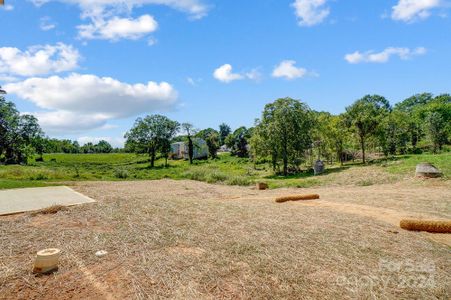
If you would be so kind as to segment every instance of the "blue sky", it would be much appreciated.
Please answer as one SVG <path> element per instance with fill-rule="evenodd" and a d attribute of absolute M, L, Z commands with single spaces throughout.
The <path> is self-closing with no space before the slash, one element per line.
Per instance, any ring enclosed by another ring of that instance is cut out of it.
<path fill-rule="evenodd" d="M 349 104 L 366 94 L 382 94 L 393 104 L 419 92 L 450 93 L 451 84 L 451 35 L 450 2 L 446 0 L 264 0 L 231 1 L 197 0 L 45 0 L 21 1 L 6 0 L 6 6 L 0 9 L 0 18 L 3 29 L 0 36 L 0 84 L 9 92 L 8 99 L 13 100 L 21 111 L 35 114 L 48 135 L 53 137 L 77 139 L 82 142 L 104 138 L 116 145 L 121 145 L 123 135 L 140 115 L 162 113 L 180 122 L 192 122 L 197 128 L 216 127 L 223 121 L 236 128 L 242 125 L 251 126 L 267 102 L 287 96 L 305 101 L 312 109 L 340 113 Z"/>

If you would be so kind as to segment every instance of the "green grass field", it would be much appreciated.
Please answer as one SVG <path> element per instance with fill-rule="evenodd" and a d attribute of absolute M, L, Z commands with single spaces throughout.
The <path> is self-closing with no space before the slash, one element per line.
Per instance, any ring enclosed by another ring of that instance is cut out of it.
<path fill-rule="evenodd" d="M 214 183 L 220 183 L 232 185 L 249 185 L 259 181 L 267 182 L 271 188 L 288 186 L 297 187 L 306 187 L 330 184 L 341 184 L 369 185 L 395 181 L 399 178 L 414 174 L 415 165 L 420 162 L 431 162 L 443 171 L 445 180 L 451 175 L 451 154 L 445 153 L 436 155 L 428 154 L 399 156 L 386 160 L 376 161 L 369 165 L 353 164 L 348 164 L 343 167 L 336 165 L 328 165 L 326 173 L 320 176 L 313 176 L 312 172 L 306 171 L 296 175 L 286 177 L 273 175 L 268 164 L 262 164 L 254 165 L 249 159 L 233 157 L 228 154 L 222 154 L 218 160 L 200 160 L 191 165 L 185 160 L 169 161 L 169 167 L 164 167 L 164 160 L 158 160 L 154 169 L 150 168 L 148 158 L 142 155 L 128 154 L 49 154 L 44 156 L 44 162 L 36 162 L 32 160 L 27 166 L 12 165 L 0 166 L 0 189 L 54 185 L 69 181 L 100 180 L 147 180 L 167 178 L 176 179 L 190 179 Z"/>

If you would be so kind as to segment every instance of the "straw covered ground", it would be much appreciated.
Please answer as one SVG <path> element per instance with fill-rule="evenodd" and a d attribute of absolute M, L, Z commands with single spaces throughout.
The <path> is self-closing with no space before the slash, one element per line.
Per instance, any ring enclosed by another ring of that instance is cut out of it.
<path fill-rule="evenodd" d="M 155 181 L 104 182 L 78 182 L 73 188 L 99 202 L 43 214 L 29 213 L 0 217 L 0 298 L 11 299 L 72 299 L 143 299 L 147 298 L 206 299 L 378 299 L 449 299 L 451 286 L 449 235 L 439 235 L 401 230 L 398 225 L 401 218 L 451 219 L 451 190 L 446 182 L 410 185 L 406 183 L 343 187 L 287 188 L 261 191 L 248 187 L 217 185 L 185 180 L 178 181 L 166 179 Z M 38 249 L 56 247 L 62 250 L 59 271 L 51 275 L 35 276 L 31 274 L 33 258 Z M 315 192 L 322 197 L 318 200 L 280 203 L 275 202 L 275 197 Z M 94 255 L 97 250 L 107 250 L 109 255 L 99 258 Z"/>

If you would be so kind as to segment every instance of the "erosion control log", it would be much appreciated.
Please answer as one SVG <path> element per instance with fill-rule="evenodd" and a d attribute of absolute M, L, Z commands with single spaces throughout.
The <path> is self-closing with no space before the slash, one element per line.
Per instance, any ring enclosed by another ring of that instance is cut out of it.
<path fill-rule="evenodd" d="M 308 194 L 304 195 L 295 195 L 279 197 L 274 200 L 278 203 L 281 203 L 289 201 L 307 200 L 311 200 L 318 199 L 321 197 L 317 194 Z"/>
<path fill-rule="evenodd" d="M 408 219 L 404 219 L 400 221 L 400 227 L 406 230 L 415 231 L 423 231 L 435 233 L 451 233 L 451 221 L 437 220 L 426 220 Z"/>

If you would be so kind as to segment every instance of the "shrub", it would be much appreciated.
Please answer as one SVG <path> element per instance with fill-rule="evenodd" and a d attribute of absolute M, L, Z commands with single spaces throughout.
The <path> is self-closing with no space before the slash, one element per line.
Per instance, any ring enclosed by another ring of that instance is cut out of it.
<path fill-rule="evenodd" d="M 249 178 L 242 176 L 235 176 L 231 177 L 225 182 L 229 185 L 235 185 L 246 186 L 251 184 L 252 182 Z"/>
<path fill-rule="evenodd" d="M 182 176 L 186 178 L 191 180 L 204 181 L 206 180 L 205 175 L 205 170 L 201 169 L 192 169 L 194 170 L 189 170 L 185 172 L 184 172 Z"/>
<path fill-rule="evenodd" d="M 225 174 L 217 170 L 211 170 L 213 171 L 209 171 L 206 175 L 206 181 L 210 183 L 223 182 L 227 180 L 228 178 L 229 177 Z"/>
<path fill-rule="evenodd" d="M 129 172 L 125 169 L 119 168 L 114 170 L 114 176 L 117 178 L 121 179 L 125 179 L 129 177 Z"/>
<path fill-rule="evenodd" d="M 28 178 L 31 180 L 45 180 L 49 179 L 48 175 L 47 175 L 43 173 L 38 173 L 33 175 L 32 175 Z"/>

